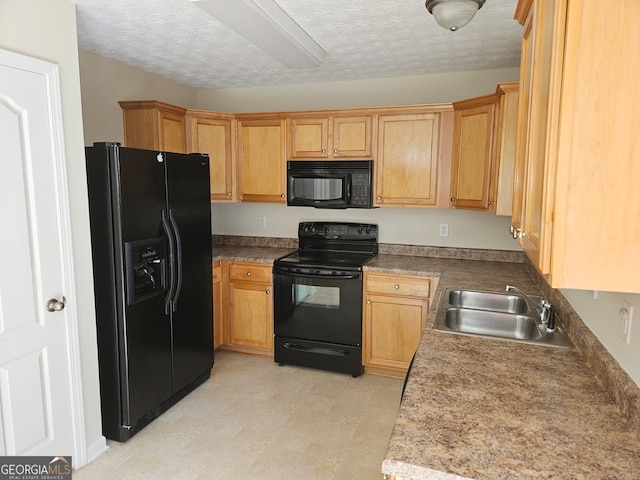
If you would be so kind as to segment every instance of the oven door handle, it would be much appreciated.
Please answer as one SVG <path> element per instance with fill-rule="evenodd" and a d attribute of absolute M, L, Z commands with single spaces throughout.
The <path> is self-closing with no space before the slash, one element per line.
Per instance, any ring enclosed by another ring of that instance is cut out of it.
<path fill-rule="evenodd" d="M 333 278 L 341 280 L 357 279 L 361 277 L 359 273 L 354 274 L 354 273 L 335 274 L 329 273 L 325 274 L 319 273 L 314 273 L 310 274 L 293 272 L 288 270 L 275 267 L 274 272 L 275 273 L 296 277 L 305 278 Z"/>
<path fill-rule="evenodd" d="M 349 354 L 348 350 L 333 348 L 324 348 L 320 347 L 303 345 L 289 342 L 284 342 L 282 346 L 286 349 L 301 351 L 308 353 L 315 353 L 323 355 L 342 356 L 348 356 Z"/>

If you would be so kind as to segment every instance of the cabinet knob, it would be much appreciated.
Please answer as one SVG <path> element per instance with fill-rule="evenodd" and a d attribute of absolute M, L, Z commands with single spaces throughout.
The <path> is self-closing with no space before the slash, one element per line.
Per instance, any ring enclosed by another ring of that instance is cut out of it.
<path fill-rule="evenodd" d="M 251 276 L 251 272 L 249 272 L 251 271 L 247 272 L 247 277 L 250 277 Z"/>
<path fill-rule="evenodd" d="M 334 155 L 338 154 L 338 149 L 337 148 L 333 150 Z"/>
<path fill-rule="evenodd" d="M 493 205 L 493 201 L 489 201 L 488 204 L 489 206 Z"/>
<path fill-rule="evenodd" d="M 370 305 L 371 303 L 370 299 L 369 301 L 368 299 L 366 302 L 367 305 Z"/>
<path fill-rule="evenodd" d="M 321 152 L 322 154 L 326 154 L 326 150 L 324 149 L 322 149 Z"/>
<path fill-rule="evenodd" d="M 377 196 L 377 198 L 376 196 L 377 200 L 381 200 L 381 196 Z"/>
<path fill-rule="evenodd" d="M 285 198 L 285 194 L 281 194 L 280 196 L 281 198 Z"/>
<path fill-rule="evenodd" d="M 397 284 L 396 283 L 394 287 L 397 291 L 399 289 L 399 285 Z"/>
<path fill-rule="evenodd" d="M 268 296 L 270 294 L 270 290 L 269 289 L 265 289 L 267 290 L 265 291 Z"/>
<path fill-rule="evenodd" d="M 456 198 L 455 197 L 451 197 L 450 200 L 450 202 L 454 203 L 456 200 Z"/>
<path fill-rule="evenodd" d="M 229 192 L 227 193 L 228 197 L 232 197 L 232 192 Z"/>

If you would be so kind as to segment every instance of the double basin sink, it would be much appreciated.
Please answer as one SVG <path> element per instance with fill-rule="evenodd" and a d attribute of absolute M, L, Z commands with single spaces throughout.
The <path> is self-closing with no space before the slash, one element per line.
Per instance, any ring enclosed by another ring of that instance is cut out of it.
<path fill-rule="evenodd" d="M 557 326 L 554 331 L 548 331 L 545 325 L 541 324 L 540 315 L 535 306 L 523 296 L 509 292 L 492 292 L 449 288 L 444 291 L 440 303 L 433 328 L 440 331 L 457 334 L 476 336 L 557 347 L 568 347 L 572 345 L 565 333 Z"/>

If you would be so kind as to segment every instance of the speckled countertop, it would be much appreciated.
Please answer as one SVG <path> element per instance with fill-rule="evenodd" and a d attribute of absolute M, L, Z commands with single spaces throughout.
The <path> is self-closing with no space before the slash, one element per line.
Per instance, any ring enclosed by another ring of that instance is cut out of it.
<path fill-rule="evenodd" d="M 377 257 L 367 265 L 366 270 L 401 273 L 436 272 L 440 274 L 438 292 L 417 352 L 382 468 L 383 473 L 408 479 L 559 479 L 640 478 L 640 444 L 634 432 L 629 430 L 625 419 L 576 349 L 561 349 L 437 332 L 431 328 L 441 292 L 448 287 L 502 291 L 506 284 L 513 284 L 528 292 L 539 292 L 524 264 L 421 258 L 383 255 Z"/>
<path fill-rule="evenodd" d="M 512 284 L 529 293 L 540 293 L 539 288 L 523 263 L 451 259 L 401 255 L 379 254 L 363 268 L 368 271 L 440 277 L 427 325 L 420 342 L 382 467 L 382 474 L 415 480 L 430 479 L 601 479 L 640 479 L 640 443 L 633 422 L 626 418 L 585 361 L 585 353 L 577 348 L 561 349 L 438 332 L 431 328 L 441 292 L 448 287 L 502 291 L 506 284 Z M 214 259 L 268 263 L 296 248 L 279 248 L 214 245 Z M 632 404 L 640 397 L 632 385 Z M 585 331 L 574 327 L 569 333 Z"/>

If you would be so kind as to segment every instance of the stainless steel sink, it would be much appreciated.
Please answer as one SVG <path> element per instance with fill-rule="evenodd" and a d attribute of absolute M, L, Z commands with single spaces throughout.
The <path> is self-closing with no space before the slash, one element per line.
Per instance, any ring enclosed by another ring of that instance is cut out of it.
<path fill-rule="evenodd" d="M 454 289 L 456 290 L 448 290 L 448 295 L 447 299 L 449 304 L 455 307 L 476 309 L 510 313 L 525 313 L 531 311 L 526 301 L 523 297 L 509 293 L 477 291 Z"/>
<path fill-rule="evenodd" d="M 458 289 L 446 289 L 441 299 L 434 325 L 435 329 L 443 332 L 513 341 L 557 347 L 569 347 L 573 345 L 559 326 L 552 332 L 547 331 L 545 327 L 540 325 L 539 316 L 535 309 L 535 305 L 531 305 L 524 297 L 510 292 L 493 292 Z"/>
<path fill-rule="evenodd" d="M 448 308 L 445 315 L 444 326 L 453 331 L 469 334 L 502 337 L 523 340 L 538 340 L 542 335 L 535 321 L 530 317 L 525 315 L 483 310 L 477 310 L 461 308 Z"/>

